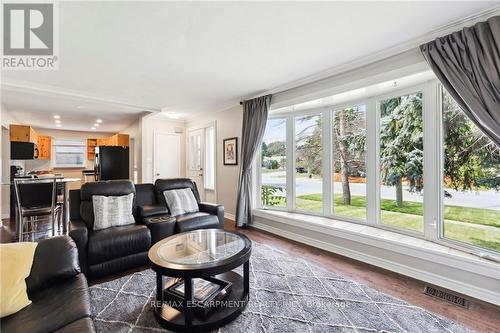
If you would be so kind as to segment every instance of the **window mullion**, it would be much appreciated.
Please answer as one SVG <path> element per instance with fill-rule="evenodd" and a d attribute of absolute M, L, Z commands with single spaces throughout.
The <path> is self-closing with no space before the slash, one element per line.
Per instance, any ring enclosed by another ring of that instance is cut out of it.
<path fill-rule="evenodd" d="M 372 224 L 380 224 L 380 198 L 379 179 L 380 175 L 379 168 L 380 163 L 379 154 L 379 122 L 380 118 L 376 101 L 373 99 L 369 99 L 366 104 L 366 158 L 367 188 L 366 192 L 367 196 L 367 223 Z"/>
<path fill-rule="evenodd" d="M 321 114 L 322 120 L 322 164 L 323 182 L 322 186 L 323 194 L 323 215 L 332 215 L 333 200 L 332 171 L 332 113 L 330 110 L 326 110 Z"/>
<path fill-rule="evenodd" d="M 295 207 L 295 147 L 295 128 L 294 123 L 295 123 L 293 115 L 286 118 L 286 162 L 287 166 L 286 175 L 286 190 L 287 210 L 292 211 Z"/>
<path fill-rule="evenodd" d="M 440 160 L 439 133 L 440 115 L 438 85 L 435 80 L 426 84 L 423 91 L 423 102 L 422 106 L 423 120 L 423 144 L 424 150 L 423 155 L 424 193 L 423 203 L 424 213 L 424 235 L 426 239 L 435 240 L 438 238 L 438 231 L 439 211 L 441 204 L 441 184 L 439 180 Z"/>

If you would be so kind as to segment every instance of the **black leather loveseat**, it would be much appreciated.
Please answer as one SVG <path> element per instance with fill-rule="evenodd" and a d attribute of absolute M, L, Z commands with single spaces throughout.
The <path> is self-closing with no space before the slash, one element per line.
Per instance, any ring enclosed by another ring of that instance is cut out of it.
<path fill-rule="evenodd" d="M 67 236 L 61 236 L 40 241 L 35 252 L 34 260 L 30 274 L 26 280 L 28 295 L 32 303 L 23 309 L 16 313 L 1 319 L 0 329 L 1 333 L 13 333 L 22 332 L 39 333 L 56 332 L 60 333 L 71 332 L 96 332 L 91 316 L 90 300 L 87 282 L 85 276 L 80 271 L 78 260 L 78 253 L 75 243 Z"/>
<path fill-rule="evenodd" d="M 91 279 L 100 277 L 147 264 L 147 253 L 151 245 L 158 241 L 175 233 L 206 228 L 223 228 L 224 222 L 224 208 L 220 205 L 201 203 L 195 183 L 189 179 L 167 179 L 157 180 L 155 184 L 141 184 L 135 185 L 127 180 L 121 180 L 103 181 L 83 184 L 80 190 L 70 190 L 70 230 L 69 234 L 76 242 L 79 252 L 82 271 Z M 94 217 L 92 195 L 117 196 L 127 195 L 134 192 L 134 205 L 133 212 L 136 223 L 129 225 L 109 228 L 102 230 L 93 230 Z M 199 212 L 182 215 L 175 217 L 170 216 L 163 194 L 164 190 L 190 188 L 199 204 Z"/>

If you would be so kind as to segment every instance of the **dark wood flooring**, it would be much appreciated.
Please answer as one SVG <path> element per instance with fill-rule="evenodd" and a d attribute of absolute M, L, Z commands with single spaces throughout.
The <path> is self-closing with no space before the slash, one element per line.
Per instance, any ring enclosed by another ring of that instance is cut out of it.
<path fill-rule="evenodd" d="M 316 264 L 380 291 L 401 299 L 432 312 L 460 323 L 478 332 L 500 332 L 500 307 L 482 301 L 467 297 L 470 302 L 470 308 L 466 309 L 423 294 L 425 283 L 421 281 L 345 257 L 322 250 L 262 231 L 254 229 L 236 229 L 232 220 L 226 220 L 226 229 L 243 233 L 254 241 L 274 247 L 315 263 Z M 3 219 L 3 224 L 0 230 L 0 243 L 12 242 L 14 234 L 13 221 Z M 130 273 L 125 271 L 122 275 Z M 43 237 L 48 233 L 42 234 Z"/>

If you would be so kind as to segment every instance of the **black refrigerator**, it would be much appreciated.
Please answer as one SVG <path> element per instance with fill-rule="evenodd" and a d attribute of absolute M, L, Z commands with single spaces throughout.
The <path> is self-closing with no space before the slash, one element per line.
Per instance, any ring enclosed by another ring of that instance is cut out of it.
<path fill-rule="evenodd" d="M 106 180 L 129 179 L 129 148 L 120 146 L 100 146 L 95 149 L 96 154 L 95 159 L 95 172 L 97 180 Z"/>

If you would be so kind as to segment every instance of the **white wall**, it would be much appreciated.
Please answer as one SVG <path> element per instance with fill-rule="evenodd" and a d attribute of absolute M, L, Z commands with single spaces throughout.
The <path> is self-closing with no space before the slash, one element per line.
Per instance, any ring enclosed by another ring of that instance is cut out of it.
<path fill-rule="evenodd" d="M 192 121 L 187 124 L 187 128 L 194 128 L 215 121 L 217 130 L 216 147 L 217 154 L 216 161 L 216 183 L 217 203 L 224 205 L 226 216 L 233 219 L 236 212 L 236 205 L 240 165 L 236 166 L 227 166 L 223 164 L 223 139 L 235 137 L 238 137 L 238 161 L 241 162 L 241 142 L 242 120 L 243 112 L 242 107 L 240 105 L 221 111 L 205 114 L 198 117 L 196 121 Z"/>
<path fill-rule="evenodd" d="M 184 122 L 172 120 L 158 114 L 151 114 L 143 117 L 141 121 L 141 145 L 142 149 L 141 154 L 141 183 L 149 183 L 153 182 L 154 141 L 155 132 L 171 133 L 175 133 L 176 129 L 182 130 L 181 137 L 181 177 L 185 177 L 186 173 L 186 134 L 185 136 L 186 127 Z M 168 147 L 165 147 L 165 154 L 169 154 Z"/>
<path fill-rule="evenodd" d="M 10 187 L 8 184 L 10 181 L 10 151 L 9 128 L 10 123 L 18 123 L 17 119 L 15 119 L 4 104 L 0 104 L 0 118 L 1 128 L 0 159 L 1 159 L 0 164 L 1 183 L 0 188 L 1 218 L 9 218 L 10 202 Z"/>
<path fill-rule="evenodd" d="M 131 180 L 133 175 L 134 166 L 137 170 L 138 176 L 137 183 L 142 183 L 142 135 L 141 131 L 142 121 L 142 117 L 128 127 L 119 132 L 124 134 L 128 134 L 130 138 L 133 143 L 133 147 L 130 148 L 133 149 L 133 153 L 131 150 L 131 156 L 133 155 L 133 161 L 131 157 L 131 163 L 130 162 Z"/>

